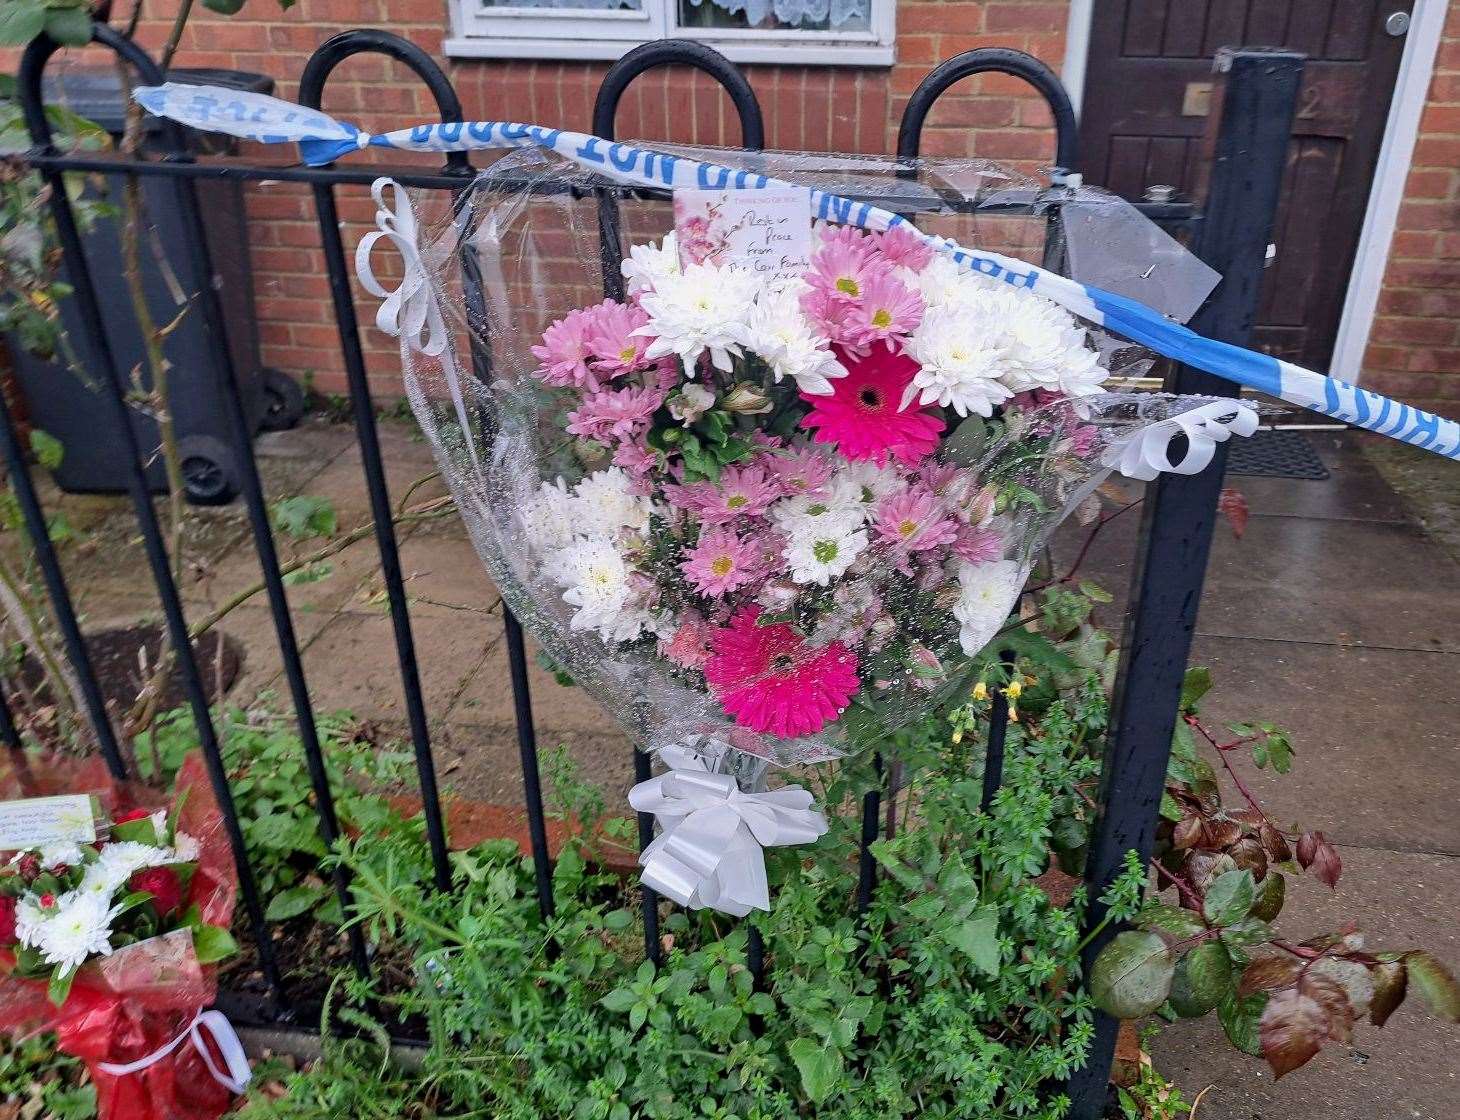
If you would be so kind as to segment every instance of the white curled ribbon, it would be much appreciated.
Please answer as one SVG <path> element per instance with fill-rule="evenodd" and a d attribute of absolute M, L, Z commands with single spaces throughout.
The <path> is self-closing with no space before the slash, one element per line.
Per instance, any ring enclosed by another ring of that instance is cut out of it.
<path fill-rule="evenodd" d="M 401 340 L 404 347 L 438 359 L 463 433 L 471 429 L 458 366 L 450 346 L 446 324 L 420 253 L 418 221 L 403 185 L 385 176 L 372 183 L 371 192 L 377 205 L 376 230 L 363 235 L 356 248 L 355 265 L 358 278 L 366 291 L 382 300 L 376 315 L 376 326 L 383 332 Z M 400 252 L 403 274 L 399 286 L 391 291 L 376 278 L 371 265 L 371 253 L 379 240 L 386 239 Z M 474 465 L 478 461 L 474 440 L 464 439 Z"/>
<path fill-rule="evenodd" d="M 828 824 L 808 791 L 796 785 L 758 793 L 743 793 L 733 775 L 710 773 L 705 759 L 693 752 L 668 748 L 660 752 L 673 768 L 666 773 L 632 787 L 628 801 L 636 811 L 654 813 L 663 832 L 640 854 L 643 884 L 691 909 L 709 908 L 734 916 L 744 916 L 754 909 L 771 909 L 763 851 L 767 847 L 812 843 L 827 832 Z"/>
<path fill-rule="evenodd" d="M 183 1032 L 168 1043 L 140 1059 L 127 1063 L 100 1062 L 96 1069 L 113 1076 L 123 1076 L 142 1071 L 160 1062 L 171 1054 L 186 1041 L 191 1041 L 214 1080 L 235 1095 L 242 1093 L 248 1085 L 252 1075 L 242 1044 L 229 1020 L 220 1011 L 209 1010 L 198 1013 Z M 210 1036 L 223 1060 L 225 1069 L 219 1068 L 204 1038 L 205 1032 Z"/>
<path fill-rule="evenodd" d="M 1153 480 L 1161 473 L 1194 475 L 1206 468 L 1213 459 L 1217 443 L 1224 442 L 1233 435 L 1249 437 L 1258 429 L 1258 415 L 1251 407 L 1235 400 L 1209 402 L 1154 424 L 1115 446 L 1107 454 L 1107 461 L 1127 477 L 1145 481 Z M 1170 457 L 1171 442 L 1177 434 L 1186 436 L 1187 451 L 1179 462 L 1173 463 Z"/>

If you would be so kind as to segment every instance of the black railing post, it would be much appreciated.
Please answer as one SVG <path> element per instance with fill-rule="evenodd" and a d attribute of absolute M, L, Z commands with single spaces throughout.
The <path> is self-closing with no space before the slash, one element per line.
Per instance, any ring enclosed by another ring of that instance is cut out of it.
<path fill-rule="evenodd" d="M 391 618 L 436 884 L 439 889 L 450 890 L 452 873 L 413 635 L 410 623 L 402 569 L 370 390 L 333 185 L 317 181 L 312 187 L 333 303 L 340 334 L 357 435 Z M 334 68 L 350 56 L 364 52 L 382 53 L 405 64 L 426 82 L 436 100 L 444 121 L 462 121 L 460 102 L 445 75 L 425 51 L 389 32 L 360 30 L 340 33 L 321 45 L 307 62 L 300 82 L 299 103 L 320 109 L 325 82 Z M 448 173 L 469 165 L 464 153 L 452 152 L 446 159 Z"/>
<path fill-rule="evenodd" d="M 224 762 L 171 564 L 142 464 L 143 457 L 127 403 L 125 379 L 111 349 L 97 294 L 61 171 L 47 169 L 42 173 L 49 189 L 49 201 L 58 241 L 68 268 L 79 317 L 90 326 L 102 389 L 126 463 L 126 484 L 155 583 L 182 684 L 199 737 L 199 745 L 230 843 L 239 879 L 239 888 L 255 939 L 260 966 L 281 1011 L 284 991 L 256 880 L 248 857 Z M 53 138 L 43 106 L 41 79 L 46 62 L 58 46 L 45 35 L 30 42 L 21 60 L 18 82 L 27 128 L 36 147 L 46 155 L 54 152 Z M 105 24 L 93 24 L 93 39 L 112 51 L 147 82 L 157 84 L 164 76 L 142 48 Z"/>
<path fill-rule="evenodd" d="M 1104 762 L 1099 815 L 1093 835 L 1085 879 L 1091 902 L 1087 928 L 1095 928 L 1104 916 L 1098 899 L 1120 872 L 1126 852 L 1133 850 L 1145 861 L 1150 857 L 1184 674 L 1192 641 L 1226 459 L 1226 444 L 1219 444 L 1212 465 L 1196 476 L 1163 475 L 1151 485 L 1145 505 L 1141 547 L 1134 577 L 1135 605 L 1128 616 Z M 1192 323 L 1196 330 L 1211 338 L 1246 346 L 1252 333 L 1261 280 L 1276 213 L 1303 64 L 1302 54 L 1245 48 L 1219 52 L 1215 65 L 1222 87 L 1212 99 L 1220 112 L 1207 204 L 1196 247 L 1199 256 L 1223 275 L 1223 281 Z M 1119 1022 L 1099 1013 L 1088 1063 L 1070 1082 L 1071 1120 L 1093 1120 L 1102 1115 Z M 1167 388 L 1180 393 L 1233 396 L 1237 388 L 1230 381 L 1183 367 L 1170 377 Z M 1093 939 L 1085 952 L 1085 970 L 1115 932 L 1109 927 Z"/>
<path fill-rule="evenodd" d="M 715 49 L 692 40 L 670 39 L 646 43 L 629 51 L 606 72 L 595 99 L 591 123 L 592 133 L 610 141 L 616 138 L 615 117 L 622 95 L 634 79 L 650 69 L 671 65 L 686 65 L 698 69 L 719 83 L 731 99 L 741 126 L 743 147 L 757 151 L 764 147 L 764 124 L 758 101 L 742 71 Z M 624 285 L 620 267 L 622 255 L 617 194 L 604 189 L 597 197 L 603 289 L 605 298 L 624 299 Z M 650 888 L 641 885 L 645 956 L 657 963 L 663 958 L 658 929 L 658 894 Z M 636 783 L 652 778 L 651 757 L 636 744 L 632 753 Z M 637 813 L 637 825 L 640 850 L 648 846 L 654 838 L 654 818 L 652 813 Z M 756 966 L 751 970 L 759 977 L 765 963 L 760 931 L 751 925 L 749 954 Z"/>

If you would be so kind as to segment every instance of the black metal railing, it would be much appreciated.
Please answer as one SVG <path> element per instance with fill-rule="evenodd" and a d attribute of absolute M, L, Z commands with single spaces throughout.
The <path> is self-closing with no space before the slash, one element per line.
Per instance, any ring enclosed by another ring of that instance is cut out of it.
<path fill-rule="evenodd" d="M 199 180 L 286 181 L 310 184 L 352 403 L 437 887 L 451 889 L 448 844 L 392 512 L 336 202 L 336 187 L 370 183 L 382 170 L 194 161 L 180 126 L 164 121 L 157 159 L 58 152 L 42 104 L 42 74 L 57 46 L 43 36 L 26 49 L 19 72 L 19 94 L 35 148 L 25 157 L 47 182 L 52 216 L 100 384 L 128 461 L 127 487 L 208 771 L 233 847 L 243 899 L 276 1019 L 290 1019 L 294 1008 L 279 972 L 166 545 L 143 473 L 144 454 L 128 418 L 127 379 L 107 341 L 94 282 L 61 175 L 75 171 L 104 171 L 152 178 L 176 190 L 189 284 L 226 383 L 221 394 L 239 450 L 240 482 L 317 808 L 320 839 L 332 847 L 341 833 L 235 369 L 231 358 L 195 192 Z M 1104 769 L 1100 810 L 1085 876 L 1092 898 L 1099 898 L 1131 848 L 1148 858 L 1206 562 L 1225 457 L 1221 444 L 1212 466 L 1194 478 L 1164 476 L 1149 495 Z M 1271 230 L 1302 59 L 1283 52 L 1246 50 L 1222 54 L 1213 135 L 1215 162 L 1195 249 L 1226 278 L 1196 324 L 1210 337 L 1243 344 L 1250 338 L 1258 282 Z M 110 721 L 10 410 L 0 394 L 0 445 L 98 750 L 115 776 L 127 776 L 117 733 Z M 1053 72 L 1027 55 L 1006 50 L 975 50 L 941 64 L 913 93 L 900 125 L 897 155 L 916 156 L 928 113 L 946 89 L 971 74 L 995 71 L 1024 78 L 1046 99 L 1054 116 L 1057 174 L 1049 190 L 1018 205 L 1056 225 L 1063 178 L 1078 168 L 1074 110 Z M 612 139 L 618 102 L 633 79 L 656 66 L 689 65 L 706 73 L 726 90 L 738 115 L 745 147 L 764 146 L 764 121 L 753 90 L 738 68 L 704 44 L 665 40 L 631 50 L 605 75 L 593 110 L 592 131 Z M 460 101 L 443 71 L 423 50 L 388 32 L 358 29 L 332 37 L 312 55 L 301 77 L 300 102 L 318 108 L 335 67 L 357 53 L 384 54 L 411 69 L 432 93 L 443 122 L 464 120 Z M 506 645 L 539 905 L 545 917 L 553 912 L 551 870 L 523 633 L 510 612 L 504 612 Z M 1101 1016 L 1091 1060 L 1070 1085 L 1077 1120 L 1098 1116 L 1113 1053 L 1116 1024 Z M 879 780 L 863 796 L 858 906 L 867 910 L 877 877 L 869 846 L 879 837 L 884 778 L 894 799 L 896 774 L 886 774 L 878 759 Z M 476 171 L 466 153 L 447 154 L 441 170 L 391 169 L 398 182 L 460 195 L 471 190 Z M 619 191 L 605 188 L 598 197 L 606 295 L 619 295 Z M 1001 781 L 1008 706 L 996 696 L 987 746 L 984 804 L 989 805 Z M 142 49 L 102 23 L 93 36 L 150 85 L 165 77 Z M 1177 370 L 1173 388 L 1185 392 L 1235 393 L 1235 385 L 1192 370 Z M 659 899 L 644 889 L 645 953 L 658 960 Z M 481 324 L 482 294 L 471 257 L 462 257 L 469 317 Z M 351 961 L 363 974 L 371 967 L 362 933 L 354 926 L 348 933 Z M 491 369 L 490 338 L 473 339 L 473 370 L 484 379 Z M 758 980 L 767 962 L 753 925 L 747 955 Z M 9 709 L 0 695 L 0 739 L 20 745 Z M 333 886 L 343 907 L 350 904 L 349 876 L 338 868 Z M 635 777 L 648 778 L 650 757 L 635 750 Z M 653 817 L 639 816 L 640 844 L 652 839 Z"/>

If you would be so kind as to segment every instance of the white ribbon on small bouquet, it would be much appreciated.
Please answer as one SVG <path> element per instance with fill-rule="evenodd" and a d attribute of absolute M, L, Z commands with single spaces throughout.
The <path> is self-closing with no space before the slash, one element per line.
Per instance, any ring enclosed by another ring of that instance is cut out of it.
<path fill-rule="evenodd" d="M 691 909 L 710 908 L 732 916 L 745 916 L 753 909 L 771 909 L 763 849 L 815 842 L 829 827 L 808 791 L 796 785 L 760 792 L 742 792 L 734 775 L 711 772 L 711 763 L 702 754 L 683 748 L 665 748 L 659 755 L 671 767 L 666 773 L 634 786 L 628 797 L 634 810 L 654 814 L 662 832 L 640 855 L 644 885 Z"/>
<path fill-rule="evenodd" d="M 213 1079 L 236 1096 L 247 1088 L 252 1075 L 242 1044 L 228 1019 L 219 1010 L 200 1011 L 183 1031 L 168 1043 L 140 1059 L 127 1063 L 99 1062 L 96 1067 L 100 1071 L 113 1076 L 123 1076 L 142 1071 L 165 1059 L 186 1041 L 190 1040 Z M 220 1069 L 203 1037 L 205 1032 L 210 1035 L 226 1068 Z"/>

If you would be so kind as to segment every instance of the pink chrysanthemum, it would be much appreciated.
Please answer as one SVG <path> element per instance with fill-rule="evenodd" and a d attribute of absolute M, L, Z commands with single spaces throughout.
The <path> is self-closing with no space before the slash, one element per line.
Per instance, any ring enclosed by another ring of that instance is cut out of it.
<path fill-rule="evenodd" d="M 618 446 L 612 458 L 612 464 L 621 467 L 636 479 L 643 479 L 656 465 L 658 460 L 654 452 L 640 444 L 633 442 L 623 442 Z"/>
<path fill-rule="evenodd" d="M 531 347 L 531 352 L 542 363 L 535 376 L 547 384 L 560 387 L 575 386 L 596 392 L 600 386 L 596 375 L 588 362 L 593 356 L 586 333 L 593 324 L 593 317 L 583 309 L 575 309 L 548 327 L 543 336 L 542 343 Z"/>
<path fill-rule="evenodd" d="M 918 272 L 926 266 L 932 257 L 933 249 L 929 244 L 904 226 L 893 226 L 874 239 L 874 245 L 880 256 L 892 265 L 899 265 Z"/>
<path fill-rule="evenodd" d="M 687 669 L 703 669 L 711 654 L 709 643 L 718 628 L 692 612 L 686 612 L 679 626 L 669 639 L 660 641 L 660 652 L 673 663 Z"/>
<path fill-rule="evenodd" d="M 837 719 L 859 687 L 857 655 L 839 641 L 815 648 L 789 624 L 758 626 L 759 606 L 745 606 L 733 616 L 729 626 L 718 631 L 711 641 L 713 652 L 704 669 L 707 683 L 725 711 L 743 726 L 784 738 L 813 734 Z"/>
<path fill-rule="evenodd" d="M 849 346 L 862 349 L 880 341 L 890 342 L 893 338 L 910 334 L 922 320 L 924 309 L 923 297 L 887 272 L 868 272 L 862 288 L 862 294 L 849 311 L 841 327 L 838 339 Z"/>
<path fill-rule="evenodd" d="M 931 492 L 921 487 L 916 487 L 886 497 L 877 505 L 875 528 L 880 537 L 907 552 L 921 552 L 947 545 L 954 541 L 958 533 L 958 523 Z"/>
<path fill-rule="evenodd" d="M 1003 559 L 1004 551 L 1003 537 L 998 531 L 991 528 L 965 525 L 959 527 L 953 546 L 953 551 L 960 559 L 973 564 L 989 563 Z"/>
<path fill-rule="evenodd" d="M 646 366 L 645 352 L 653 339 L 631 333 L 649 322 L 649 314 L 636 306 L 626 306 L 611 300 L 607 300 L 585 311 L 590 320 L 585 330 L 585 337 L 596 370 L 612 377 L 636 371 Z"/>
<path fill-rule="evenodd" d="M 688 552 L 679 569 L 698 593 L 708 596 L 722 596 L 764 577 L 764 553 L 755 543 L 745 540 L 730 527 L 715 527 L 702 533 L 696 546 Z"/>
<path fill-rule="evenodd" d="M 817 443 L 836 444 L 839 454 L 851 461 L 871 460 L 883 467 L 890 456 L 907 467 L 914 467 L 937 447 L 938 437 L 946 425 L 940 416 L 911 404 L 905 409 L 900 407 L 904 392 L 919 368 L 910 357 L 878 347 L 861 359 L 839 350 L 836 354 L 849 373 L 833 382 L 833 393 L 828 396 L 801 395 L 813 410 L 801 421 L 803 427 L 814 430 Z"/>
<path fill-rule="evenodd" d="M 822 292 L 834 299 L 854 301 L 861 297 L 872 267 L 870 255 L 863 246 L 843 240 L 830 240 L 812 256 L 812 269 L 804 278 L 814 292 Z"/>
<path fill-rule="evenodd" d="M 759 517 L 780 494 L 780 488 L 768 478 L 763 468 L 754 465 L 746 467 L 727 467 L 717 482 L 704 481 L 690 484 L 665 486 L 666 496 L 672 505 L 690 512 L 707 525 L 723 524 L 745 517 Z"/>
<path fill-rule="evenodd" d="M 827 456 L 806 447 L 790 453 L 768 454 L 762 457 L 765 467 L 780 485 L 784 496 L 820 495 L 830 480 L 832 473 L 832 463 Z"/>
<path fill-rule="evenodd" d="M 566 430 L 573 435 L 605 442 L 626 442 L 636 440 L 649 426 L 651 418 L 665 400 L 661 390 L 630 387 L 618 390 L 606 390 L 586 395 L 577 410 L 569 414 Z"/>
<path fill-rule="evenodd" d="M 873 237 L 857 226 L 824 224 L 819 229 L 820 244 L 818 248 L 839 245 L 852 250 L 864 258 L 872 257 L 874 250 Z"/>

